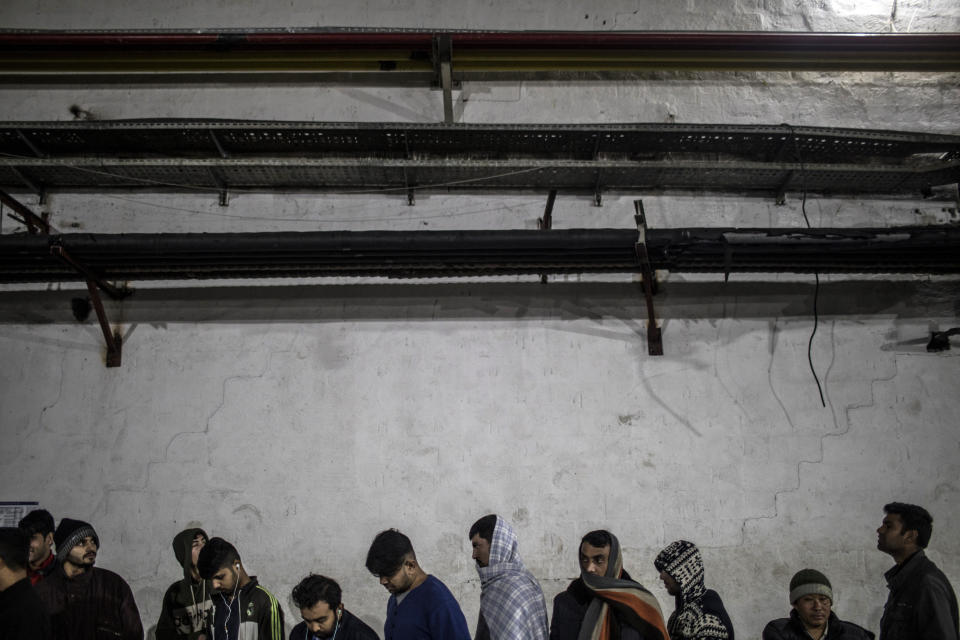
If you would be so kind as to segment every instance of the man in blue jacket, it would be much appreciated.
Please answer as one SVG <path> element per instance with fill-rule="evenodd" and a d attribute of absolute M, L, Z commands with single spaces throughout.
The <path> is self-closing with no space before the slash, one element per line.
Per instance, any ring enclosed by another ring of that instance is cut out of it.
<path fill-rule="evenodd" d="M 394 528 L 378 534 L 371 545 L 366 560 L 366 567 L 390 593 L 384 630 L 385 640 L 471 640 L 465 618 L 455 598 L 446 586 L 434 576 L 427 574 L 419 565 L 409 538 Z"/>

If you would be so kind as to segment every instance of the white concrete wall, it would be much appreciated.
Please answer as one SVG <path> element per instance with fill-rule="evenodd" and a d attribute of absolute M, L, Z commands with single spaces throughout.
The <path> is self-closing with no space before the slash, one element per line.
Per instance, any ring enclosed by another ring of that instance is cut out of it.
<path fill-rule="evenodd" d="M 577 574 L 576 545 L 583 532 L 605 526 L 621 537 L 629 571 L 656 593 L 667 615 L 673 607 L 651 564 L 656 553 L 675 538 L 693 539 L 705 551 L 708 583 L 723 595 L 741 638 L 758 638 L 765 621 L 787 614 L 787 582 L 800 567 L 820 568 L 833 579 L 839 615 L 876 630 L 886 591 L 881 574 L 892 562 L 874 548 L 883 503 L 896 499 L 924 504 L 936 517 L 930 554 L 954 581 L 960 580 L 957 351 L 930 356 L 923 349 L 930 328 L 960 325 L 957 281 L 907 277 L 893 284 L 825 277 L 813 358 L 824 382 L 828 408 L 821 408 L 806 360 L 812 288 L 809 280 L 730 278 L 671 275 L 659 303 L 667 356 L 647 357 L 641 292 L 624 279 L 565 278 L 543 287 L 530 278 L 447 284 L 343 282 L 333 285 L 239 283 L 207 289 L 136 283 L 137 295 L 108 309 L 125 334 L 122 368 L 106 370 L 96 321 L 77 324 L 69 315 L 73 285 L 0 292 L 0 500 L 38 500 L 56 515 L 90 519 L 104 543 L 99 561 L 131 582 L 147 628 L 155 623 L 163 591 L 178 573 L 168 542 L 180 529 L 197 524 L 236 543 L 249 569 L 277 594 L 294 624 L 289 589 L 310 570 L 340 579 L 348 607 L 380 629 L 387 595 L 363 567 L 367 546 L 379 529 L 394 526 L 411 535 L 423 565 L 450 585 L 474 627 L 480 596 L 465 531 L 478 516 L 497 511 L 516 524 L 524 557 L 550 598 Z M 12 28 L 155 28 L 313 26 L 489 28 L 960 31 L 960 6 L 947 0 L 883 2 L 662 2 L 331 2 L 327 3 L 67 2 L 9 0 L 0 7 L 0 25 Z M 466 122 L 713 122 L 871 127 L 960 133 L 957 74 L 738 74 L 654 74 L 632 83 L 469 83 L 460 95 L 457 118 Z M 535 227 L 542 197 L 420 196 L 415 208 L 394 197 L 236 195 L 226 209 L 212 196 L 127 195 L 100 197 L 55 194 L 45 207 L 60 228 L 99 231 L 177 231 Z M 427 90 L 353 87 L 90 87 L 0 87 L 0 119 L 69 119 L 71 103 L 104 117 L 236 117 L 274 119 L 437 121 L 443 116 L 439 94 Z M 797 197 L 783 207 L 758 199 L 680 196 L 645 199 L 652 225 L 802 225 Z M 806 207 L 814 225 L 860 226 L 956 220 L 948 202 L 811 198 Z M 598 209 L 584 199 L 560 198 L 555 214 L 556 227 L 631 225 L 631 199 L 611 197 Z M 17 231 L 8 218 L 0 232 Z"/>

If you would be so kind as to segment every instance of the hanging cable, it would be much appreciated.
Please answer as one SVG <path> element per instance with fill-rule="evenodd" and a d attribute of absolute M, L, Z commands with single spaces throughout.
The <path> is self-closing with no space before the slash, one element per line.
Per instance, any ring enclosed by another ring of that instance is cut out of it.
<path fill-rule="evenodd" d="M 814 324 L 808 342 L 807 354 L 809 366 L 817 387 L 822 406 L 826 407 L 822 386 L 812 360 L 812 344 L 818 328 L 819 320 L 818 313 L 819 281 L 819 273 L 814 271 L 815 283 L 813 302 L 813 310 Z M 805 168 L 798 140 L 793 126 L 787 124 L 792 136 L 798 162 L 800 166 L 801 187 L 802 191 L 801 204 L 801 211 L 806 225 L 809 230 L 811 226 L 805 207 L 807 195 L 807 190 Z"/>

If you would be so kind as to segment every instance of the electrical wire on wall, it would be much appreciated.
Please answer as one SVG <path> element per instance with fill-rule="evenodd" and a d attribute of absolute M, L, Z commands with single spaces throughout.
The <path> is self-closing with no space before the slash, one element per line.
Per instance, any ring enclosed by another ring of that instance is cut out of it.
<path fill-rule="evenodd" d="M 819 322 L 818 311 L 819 284 L 819 273 L 814 271 L 815 283 L 813 302 L 813 311 L 814 325 L 808 341 L 807 353 L 809 366 L 818 390 L 822 406 L 826 407 L 822 386 L 812 360 L 812 344 L 817 331 Z M 801 188 L 802 193 L 801 200 L 801 211 L 806 225 L 809 230 L 811 226 L 805 207 L 807 195 L 807 191 L 805 167 L 796 133 L 792 125 L 785 124 L 790 129 L 794 144 L 797 160 L 800 166 Z"/>

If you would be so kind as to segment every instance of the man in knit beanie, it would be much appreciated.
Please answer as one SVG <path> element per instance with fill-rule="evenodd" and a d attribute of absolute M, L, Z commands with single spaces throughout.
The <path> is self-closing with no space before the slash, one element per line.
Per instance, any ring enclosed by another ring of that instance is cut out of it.
<path fill-rule="evenodd" d="M 842 621 L 832 612 L 833 596 L 832 585 L 825 575 L 813 569 L 804 569 L 794 574 L 789 586 L 789 600 L 793 607 L 790 617 L 774 620 L 767 624 L 762 635 L 763 640 L 873 640 L 874 634 L 852 623 Z"/>
<path fill-rule="evenodd" d="M 54 532 L 58 567 L 36 587 L 36 592 L 51 614 L 55 637 L 59 640 L 87 640 L 108 636 L 123 640 L 143 640 L 143 629 L 138 610 L 129 586 L 120 576 L 108 570 L 94 567 L 100 546 L 99 538 L 90 523 L 64 517 Z"/>

